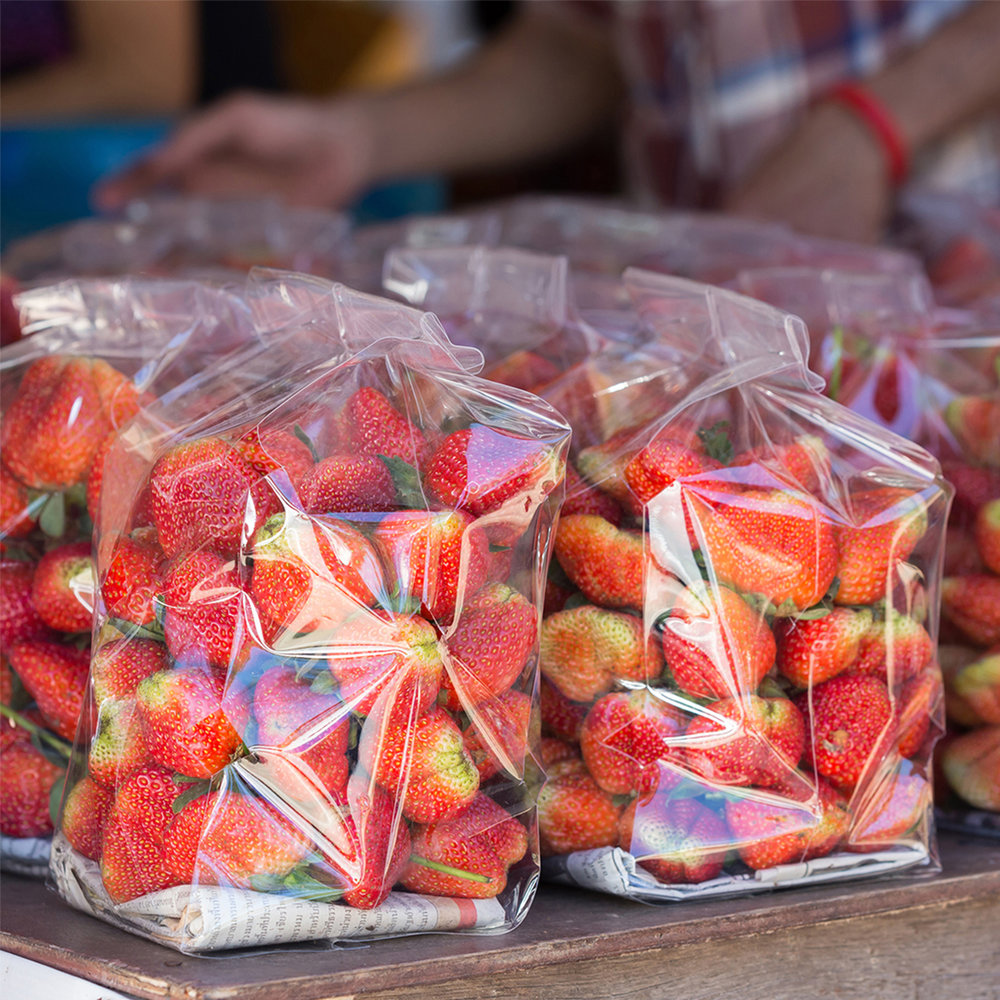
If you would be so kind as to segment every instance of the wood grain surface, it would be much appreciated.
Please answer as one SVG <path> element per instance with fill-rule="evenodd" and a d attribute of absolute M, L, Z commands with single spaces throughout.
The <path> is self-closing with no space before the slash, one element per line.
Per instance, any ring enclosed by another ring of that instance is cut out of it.
<path fill-rule="evenodd" d="M 942 875 L 790 890 L 736 900 L 651 906 L 544 884 L 524 924 L 504 936 L 434 935 L 343 946 L 290 946 L 259 952 L 203 957 L 185 955 L 124 933 L 72 909 L 41 884 L 9 875 L 0 880 L 0 948 L 139 998 L 199 1000 L 324 1000 L 341 996 L 377 1000 L 477 1000 L 494 997 L 534 1000 L 730 1000 L 784 1000 L 801 996 L 821 1000 L 1000 1000 L 1000 842 L 946 833 L 941 836 Z"/>

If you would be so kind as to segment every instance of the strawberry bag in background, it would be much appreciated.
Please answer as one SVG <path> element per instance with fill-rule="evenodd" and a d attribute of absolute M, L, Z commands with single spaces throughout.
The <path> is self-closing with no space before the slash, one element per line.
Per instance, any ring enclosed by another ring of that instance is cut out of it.
<path fill-rule="evenodd" d="M 623 281 L 638 325 L 686 360 L 687 382 L 666 398 L 661 415 L 573 454 L 583 481 L 569 494 L 557 529 L 550 596 L 541 630 L 543 753 L 548 779 L 538 801 L 541 847 L 549 877 L 648 901 L 751 892 L 778 886 L 936 867 L 928 770 L 931 750 L 942 728 L 941 679 L 935 656 L 941 549 L 950 493 L 930 455 L 821 396 L 806 366 L 807 340 L 801 320 L 729 291 L 630 270 Z"/>
<path fill-rule="evenodd" d="M 805 317 L 813 341 L 812 363 L 827 381 L 827 393 L 857 412 L 924 446 L 941 461 L 943 475 L 956 489 L 945 544 L 940 658 L 946 686 L 948 718 L 956 737 L 942 745 L 942 768 L 946 781 L 940 803 L 949 807 L 941 821 L 975 830 L 997 829 L 996 817 L 969 813 L 954 796 L 985 811 L 1000 812 L 1000 658 L 1000 565 L 995 552 L 1000 531 L 1000 392 L 997 364 L 1000 353 L 1000 326 L 979 319 L 977 314 L 935 311 L 925 280 L 791 268 L 743 272 L 736 283 L 744 292 Z"/>
<path fill-rule="evenodd" d="M 101 510 L 90 726 L 82 726 L 51 860 L 54 883 L 70 903 L 135 932 L 189 952 L 295 940 L 385 936 L 434 930 L 504 931 L 523 919 L 538 879 L 536 825 L 537 644 L 541 603 L 570 430 L 538 398 L 476 378 L 477 352 L 453 348 L 433 316 L 301 276 L 264 273 L 252 280 L 247 299 L 269 351 L 250 360 L 272 365 L 272 381 L 234 390 L 229 376 L 207 373 L 133 422 L 110 456 L 128 496 Z M 143 572 L 133 574 L 129 605 L 112 614 L 105 588 L 125 537 L 151 553 Z M 315 343 L 315 361 L 290 370 L 283 343 Z M 194 400 L 215 399 L 211 412 Z"/>
<path fill-rule="evenodd" d="M 160 390 L 187 377 L 195 354 L 201 364 L 207 355 L 245 341 L 250 328 L 245 311 L 230 297 L 189 283 L 129 280 L 71 282 L 21 293 L 16 300 L 27 338 L 4 350 L 0 363 L 4 407 L 0 463 L 0 641 L 4 718 L 0 762 L 0 865 L 42 875 L 48 867 L 51 796 L 55 806 L 86 692 L 94 586 L 91 533 L 104 478 L 106 454 L 119 430 Z"/>

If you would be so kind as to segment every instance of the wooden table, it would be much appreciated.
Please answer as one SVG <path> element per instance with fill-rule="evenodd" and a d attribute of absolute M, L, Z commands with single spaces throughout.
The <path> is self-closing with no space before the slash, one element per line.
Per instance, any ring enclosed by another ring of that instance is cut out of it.
<path fill-rule="evenodd" d="M 294 1000 L 357 997 L 366 1000 L 478 1000 L 495 997 L 535 1000 L 722 1000 L 786 1000 L 796 997 L 882 1000 L 1000 1000 L 1000 842 L 945 833 L 940 836 L 944 873 L 936 877 L 788 890 L 743 899 L 653 907 L 568 888 L 543 886 L 523 926 L 503 936 L 437 935 L 328 948 L 288 947 L 265 953 L 202 958 L 181 954 L 120 932 L 69 907 L 39 883 L 6 875 L 0 884 L 0 948 L 139 998 Z"/>

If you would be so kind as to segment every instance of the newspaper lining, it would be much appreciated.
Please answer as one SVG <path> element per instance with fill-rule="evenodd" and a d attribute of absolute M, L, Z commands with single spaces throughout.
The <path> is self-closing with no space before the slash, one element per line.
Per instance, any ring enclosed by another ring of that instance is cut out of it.
<path fill-rule="evenodd" d="M 183 951 L 203 952 L 325 939 L 331 941 L 398 936 L 445 931 L 505 932 L 511 925 L 498 899 L 471 900 L 393 892 L 380 907 L 366 911 L 341 904 L 312 901 L 220 886 L 182 886 L 155 892 L 120 905 L 112 902 L 104 889 L 97 864 L 74 851 L 60 833 L 52 843 L 51 875 L 62 896 L 74 907 L 145 938 Z"/>
<path fill-rule="evenodd" d="M 665 902 L 747 895 L 784 887 L 820 884 L 835 881 L 868 877 L 902 870 L 927 863 L 930 852 L 922 845 L 912 844 L 865 854 L 838 853 L 800 863 L 781 865 L 760 871 L 724 876 L 697 884 L 664 884 L 640 867 L 634 857 L 620 848 L 603 848 L 543 859 L 542 874 L 547 880 L 647 902 Z"/>

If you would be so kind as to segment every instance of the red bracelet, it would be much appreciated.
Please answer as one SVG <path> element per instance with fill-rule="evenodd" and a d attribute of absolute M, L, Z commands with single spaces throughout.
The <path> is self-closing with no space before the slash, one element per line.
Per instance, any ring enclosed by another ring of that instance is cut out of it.
<path fill-rule="evenodd" d="M 885 155 L 890 183 L 895 187 L 900 186 L 908 175 L 910 163 L 909 150 L 896 121 L 884 104 L 866 88 L 854 82 L 843 82 L 829 93 L 829 98 L 850 108 L 869 128 L 877 138 Z"/>

